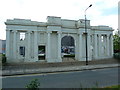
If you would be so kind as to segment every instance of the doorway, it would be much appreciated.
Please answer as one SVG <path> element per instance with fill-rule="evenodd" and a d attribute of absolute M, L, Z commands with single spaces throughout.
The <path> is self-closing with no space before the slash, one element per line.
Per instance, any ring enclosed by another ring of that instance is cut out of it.
<path fill-rule="evenodd" d="M 73 37 L 71 36 L 64 36 L 61 40 L 61 52 L 63 61 L 74 61 L 75 59 L 75 42 Z"/>

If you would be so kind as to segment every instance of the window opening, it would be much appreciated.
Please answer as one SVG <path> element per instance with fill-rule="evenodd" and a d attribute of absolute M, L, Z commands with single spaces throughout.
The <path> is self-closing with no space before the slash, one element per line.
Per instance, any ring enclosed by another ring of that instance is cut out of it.
<path fill-rule="evenodd" d="M 19 50 L 20 52 L 19 51 L 20 55 L 22 55 L 24 58 L 25 54 L 25 47 L 24 46 L 20 46 Z"/>
<path fill-rule="evenodd" d="M 101 42 L 105 41 L 104 40 L 104 36 L 102 34 L 101 38 Z"/>
<path fill-rule="evenodd" d="M 25 40 L 25 32 L 20 32 L 20 40 Z"/>
<path fill-rule="evenodd" d="M 38 46 L 38 60 L 45 60 L 45 46 Z"/>

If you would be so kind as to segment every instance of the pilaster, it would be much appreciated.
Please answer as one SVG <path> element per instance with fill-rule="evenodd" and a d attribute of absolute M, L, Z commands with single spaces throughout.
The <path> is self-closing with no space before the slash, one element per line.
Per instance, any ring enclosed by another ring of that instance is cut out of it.
<path fill-rule="evenodd" d="M 17 39 L 16 35 L 17 31 L 16 30 L 12 32 L 14 32 L 14 33 L 13 46 L 13 54 L 15 61 L 16 59 L 16 54 L 17 56 L 16 51 L 16 39 Z"/>
<path fill-rule="evenodd" d="M 107 56 L 109 56 L 109 40 L 110 42 L 109 38 L 109 34 L 107 34 Z"/>
<path fill-rule="evenodd" d="M 27 60 L 30 61 L 30 56 L 31 56 L 30 54 L 31 50 L 30 52 L 31 48 L 30 47 L 31 43 L 30 43 L 31 31 L 28 31 L 27 34 L 28 34 L 27 41 Z"/>
<path fill-rule="evenodd" d="M 98 57 L 98 51 L 97 44 L 98 46 L 97 42 L 98 44 L 97 38 L 97 34 L 94 34 L 94 58 L 97 59 Z"/>
<path fill-rule="evenodd" d="M 90 54 L 91 52 L 91 46 L 90 42 L 91 42 L 90 38 L 90 34 L 88 34 L 87 39 L 87 45 L 88 49 L 87 47 L 88 51 L 87 49 L 88 53 L 88 60 L 92 60 L 90 59 L 92 58 Z"/>
<path fill-rule="evenodd" d="M 47 62 L 51 62 L 50 58 L 51 60 L 51 54 L 50 47 L 51 49 L 50 41 L 51 43 L 50 39 L 51 37 L 51 32 L 49 30 L 47 33 L 47 52 L 46 56 Z"/>
<path fill-rule="evenodd" d="M 99 58 L 101 55 L 101 34 L 98 34 L 98 38 L 99 42 L 98 40 L 99 44 L 98 42 L 99 52 Z"/>
<path fill-rule="evenodd" d="M 61 32 L 57 32 L 58 34 L 58 61 L 56 62 L 62 62 L 61 55 Z"/>
<path fill-rule="evenodd" d="M 10 30 L 6 30 L 6 54 L 7 60 L 10 56 Z"/>
<path fill-rule="evenodd" d="M 34 60 L 37 61 L 38 61 L 38 49 L 37 36 L 37 31 L 34 31 Z"/>
<path fill-rule="evenodd" d="M 83 60 L 82 59 L 82 51 L 83 53 L 82 48 L 82 34 L 79 34 L 79 56 L 78 54 L 79 58 L 79 61 Z"/>
<path fill-rule="evenodd" d="M 112 33 L 110 37 L 111 45 L 111 55 L 113 58 L 113 37 Z"/>

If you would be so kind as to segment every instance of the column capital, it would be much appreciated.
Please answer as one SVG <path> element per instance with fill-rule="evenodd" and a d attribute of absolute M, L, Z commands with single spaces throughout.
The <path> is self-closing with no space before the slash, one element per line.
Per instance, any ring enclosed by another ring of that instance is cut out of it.
<path fill-rule="evenodd" d="M 6 29 L 6 31 L 12 31 L 10 29 Z"/>
<path fill-rule="evenodd" d="M 93 34 L 87 33 L 87 36 L 89 36 Z"/>
<path fill-rule="evenodd" d="M 112 32 L 110 35 L 111 36 L 113 36 Z"/>
<path fill-rule="evenodd" d="M 51 31 L 47 31 L 47 33 L 53 33 Z"/>
<path fill-rule="evenodd" d="M 102 36 L 102 34 L 98 34 L 98 36 Z"/>
<path fill-rule="evenodd" d="M 32 31 L 35 32 L 39 32 L 37 31 Z"/>
<path fill-rule="evenodd" d="M 92 34 L 95 35 L 99 35 L 96 33 Z"/>
<path fill-rule="evenodd" d="M 59 34 L 62 34 L 62 32 L 60 31 L 56 32 Z"/>
<path fill-rule="evenodd" d="M 78 35 L 82 35 L 84 33 L 78 33 Z"/>
<path fill-rule="evenodd" d="M 109 35 L 111 34 L 106 34 L 107 37 L 111 36 Z"/>
<path fill-rule="evenodd" d="M 25 33 L 32 33 L 32 31 L 28 31 Z"/>
<path fill-rule="evenodd" d="M 19 31 L 15 30 L 12 30 L 12 32 L 17 33 Z"/>

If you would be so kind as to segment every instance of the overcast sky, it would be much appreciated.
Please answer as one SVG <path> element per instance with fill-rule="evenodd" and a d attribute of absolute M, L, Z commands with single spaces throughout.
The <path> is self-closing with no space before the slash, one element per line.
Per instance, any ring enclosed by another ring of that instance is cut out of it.
<path fill-rule="evenodd" d="M 57 16 L 62 18 L 63 19 L 68 19 L 75 20 L 84 19 L 84 11 L 91 3 L 93 6 L 87 10 L 87 19 L 91 20 L 91 24 L 92 26 L 99 25 L 107 25 L 111 27 L 116 30 L 118 27 L 118 1 L 120 0 L 0 0 L 0 39 L 6 39 L 6 34 L 5 30 L 6 28 L 4 22 L 8 19 L 18 18 L 23 19 L 30 19 L 34 21 L 45 22 L 46 22 L 47 15 L 48 16 Z"/>

